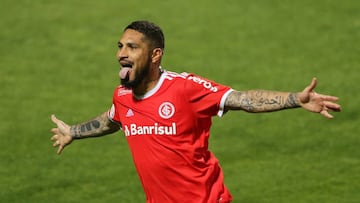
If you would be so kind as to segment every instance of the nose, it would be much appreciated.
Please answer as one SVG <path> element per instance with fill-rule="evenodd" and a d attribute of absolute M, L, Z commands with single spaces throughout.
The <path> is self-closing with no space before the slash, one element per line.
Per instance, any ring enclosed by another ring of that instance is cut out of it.
<path fill-rule="evenodd" d="M 116 54 L 118 60 L 122 59 L 123 58 L 127 58 L 127 52 L 125 47 L 120 47 L 122 48 L 119 48 Z"/>

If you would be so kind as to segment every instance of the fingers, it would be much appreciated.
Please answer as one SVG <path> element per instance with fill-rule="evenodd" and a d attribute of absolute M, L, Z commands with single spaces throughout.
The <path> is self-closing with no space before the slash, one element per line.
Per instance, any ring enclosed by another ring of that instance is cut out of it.
<path fill-rule="evenodd" d="M 53 147 L 56 147 L 60 145 L 60 141 L 58 140 L 57 140 L 53 143 Z"/>
<path fill-rule="evenodd" d="M 52 128 L 51 131 L 54 135 L 61 133 L 60 132 L 58 128 Z"/>
<path fill-rule="evenodd" d="M 319 95 L 322 101 L 321 103 L 322 107 L 322 110 L 326 110 L 326 111 L 330 110 L 331 111 L 340 112 L 341 110 L 341 105 L 337 104 L 339 103 L 334 103 L 337 102 L 339 100 L 338 97 L 326 95 Z"/>
<path fill-rule="evenodd" d="M 320 111 L 319 113 L 325 117 L 331 119 L 335 117 L 333 116 L 328 112 L 331 111 L 340 112 L 341 110 L 341 105 L 339 105 L 339 104 L 328 101 L 324 101 Z"/>
<path fill-rule="evenodd" d="M 62 152 L 64 148 L 64 146 L 62 145 L 60 145 L 57 151 L 57 153 L 59 156 Z"/>
<path fill-rule="evenodd" d="M 326 110 L 323 110 L 319 112 L 321 113 L 320 114 L 329 119 L 331 119 L 335 117 L 333 116 Z"/>
<path fill-rule="evenodd" d="M 324 107 L 325 110 L 329 110 L 337 112 L 340 112 L 341 110 L 341 105 L 339 105 L 339 104 L 327 101 L 325 101 L 324 103 L 323 101 Z"/>
<path fill-rule="evenodd" d="M 324 101 L 331 101 L 336 102 L 340 99 L 338 97 L 334 96 L 319 94 L 316 95 L 320 96 L 320 98 Z"/>
<path fill-rule="evenodd" d="M 59 120 L 58 120 L 54 114 L 52 114 L 51 117 L 52 122 L 56 124 L 57 124 Z"/>
<path fill-rule="evenodd" d="M 59 135 L 55 135 L 51 137 L 51 141 L 55 142 L 53 143 L 53 147 L 56 147 L 60 145 L 60 142 L 61 144 L 59 137 L 60 139 Z"/>
<path fill-rule="evenodd" d="M 54 140 L 53 147 L 58 147 L 57 153 L 59 156 L 62 152 L 65 146 L 65 144 L 61 143 L 61 141 L 59 139 L 59 135 L 54 135 L 51 139 L 53 142 Z"/>
<path fill-rule="evenodd" d="M 60 136 L 56 134 L 51 137 L 51 141 L 56 141 L 60 138 L 57 136 Z"/>
<path fill-rule="evenodd" d="M 62 127 L 63 129 L 66 124 L 62 121 L 56 118 L 57 117 L 53 114 L 52 113 L 51 118 L 52 122 L 56 124 L 57 126 L 57 128 L 52 128 L 51 131 L 53 134 L 52 138 L 51 136 L 51 141 L 53 141 L 53 147 L 58 147 L 57 153 L 59 156 L 62 152 L 64 148 L 67 144 L 66 143 L 63 139 L 63 133 L 61 130 Z"/>
<path fill-rule="evenodd" d="M 57 119 L 55 115 L 53 114 L 52 113 L 51 118 L 52 122 L 54 123 L 59 127 L 64 127 L 66 124 L 61 120 Z"/>
<path fill-rule="evenodd" d="M 315 88 L 317 84 L 317 79 L 315 78 L 313 78 L 309 86 L 308 85 L 305 89 L 306 92 L 312 92 Z"/>
<path fill-rule="evenodd" d="M 315 100 L 319 101 L 317 102 L 320 109 L 314 111 L 317 112 L 318 112 L 325 117 L 330 119 L 335 118 L 328 112 L 331 111 L 340 112 L 341 110 L 341 105 L 340 105 L 336 103 L 339 99 L 338 97 L 327 95 L 319 94 L 314 91 L 315 88 L 317 84 L 317 79 L 315 78 L 313 78 L 311 84 L 304 89 L 305 92 L 312 93 L 311 95 L 313 99 L 310 98 L 310 100 L 317 101 Z"/>

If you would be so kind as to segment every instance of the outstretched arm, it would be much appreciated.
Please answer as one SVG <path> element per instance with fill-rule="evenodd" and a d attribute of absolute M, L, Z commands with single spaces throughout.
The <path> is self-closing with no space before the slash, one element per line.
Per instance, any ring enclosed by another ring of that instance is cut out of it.
<path fill-rule="evenodd" d="M 107 112 L 105 112 L 93 119 L 83 123 L 71 126 L 70 129 L 70 135 L 71 135 L 73 139 L 79 139 L 93 137 L 97 137 L 105 135 L 110 134 L 119 130 L 120 126 L 108 119 Z"/>
<path fill-rule="evenodd" d="M 308 86 L 301 92 L 296 93 L 286 92 L 282 92 L 263 90 L 235 91 L 229 94 L 225 102 L 225 110 L 243 110 L 249 112 L 255 113 L 262 112 L 268 112 L 281 110 L 285 109 L 301 107 L 307 110 L 312 112 L 319 113 L 328 118 L 334 118 L 328 111 L 341 111 L 341 106 L 335 102 L 337 102 L 338 98 L 333 96 L 318 94 L 314 90 L 318 81 L 314 78 L 309 86 Z"/>
<path fill-rule="evenodd" d="M 57 154 L 61 154 L 65 146 L 69 145 L 74 139 L 79 139 L 91 137 L 96 137 L 105 135 L 110 134 L 120 129 L 119 125 L 109 120 L 107 116 L 107 111 L 89 121 L 79 124 L 71 126 L 58 119 L 53 114 L 50 119 L 58 126 L 50 130 L 53 134 L 51 139 L 54 143 L 53 146 L 58 148 Z"/>

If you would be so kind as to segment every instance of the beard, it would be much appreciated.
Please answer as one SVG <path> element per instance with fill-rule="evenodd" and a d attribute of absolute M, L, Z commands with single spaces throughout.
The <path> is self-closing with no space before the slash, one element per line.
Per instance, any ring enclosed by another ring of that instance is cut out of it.
<path fill-rule="evenodd" d="M 129 80 L 129 74 L 127 75 L 125 79 L 120 79 L 120 83 L 126 88 L 130 89 L 138 87 L 138 85 L 139 85 L 145 80 L 148 75 L 150 68 L 150 63 L 147 63 L 145 66 L 138 71 L 135 72 L 135 76 L 133 80 Z"/>

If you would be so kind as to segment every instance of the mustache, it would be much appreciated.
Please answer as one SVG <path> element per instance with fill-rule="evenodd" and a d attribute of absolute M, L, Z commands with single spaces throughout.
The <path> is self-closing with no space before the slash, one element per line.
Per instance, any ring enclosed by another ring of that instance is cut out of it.
<path fill-rule="evenodd" d="M 120 64 L 126 64 L 133 65 L 133 62 L 132 61 L 125 58 L 119 58 L 118 61 Z"/>

